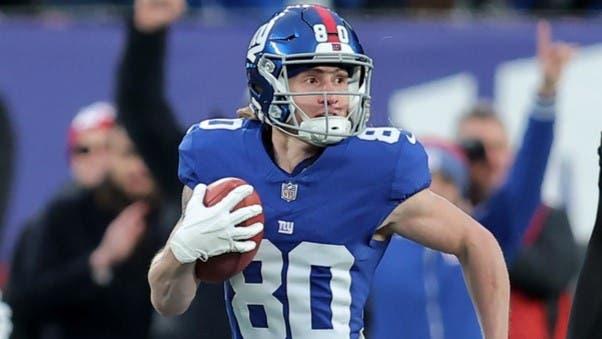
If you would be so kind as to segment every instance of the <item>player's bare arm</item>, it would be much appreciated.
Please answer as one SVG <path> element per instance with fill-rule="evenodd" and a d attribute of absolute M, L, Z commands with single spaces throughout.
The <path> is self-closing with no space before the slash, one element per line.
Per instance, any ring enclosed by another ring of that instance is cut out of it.
<path fill-rule="evenodd" d="M 196 280 L 194 274 L 194 263 L 182 264 L 176 259 L 168 245 L 158 253 L 152 261 L 148 276 L 149 283 L 151 287 L 151 301 L 156 310 L 161 314 L 167 316 L 181 314 L 186 311 L 195 295 L 198 282 Z M 182 193 L 182 216 L 176 224 L 170 236 L 170 240 L 176 230 L 180 228 L 185 215 L 186 207 L 192 196 L 192 190 L 185 186 Z"/>
<path fill-rule="evenodd" d="M 193 190 L 185 186 L 182 196 L 182 216 L 174 228 L 168 240 L 167 245 L 154 259 L 149 270 L 149 281 L 151 288 L 151 300 L 157 311 L 163 315 L 179 315 L 186 311 L 195 295 L 198 283 L 194 273 L 196 260 L 206 261 L 210 258 L 229 252 L 247 252 L 253 250 L 256 246 L 255 242 L 249 239 L 263 230 L 263 224 L 257 223 L 247 227 L 235 228 L 236 225 L 261 213 L 263 208 L 259 205 L 252 205 L 232 211 L 234 207 L 253 192 L 253 188 L 249 185 L 244 185 L 237 187 L 218 203 L 210 207 L 204 205 L 204 197 L 208 186 L 199 183 Z"/>
<path fill-rule="evenodd" d="M 496 240 L 485 228 L 459 209 L 444 199 L 429 190 L 425 189 L 408 199 L 394 210 L 385 221 L 383 226 L 378 233 L 377 237 L 387 236 L 392 233 L 396 233 L 431 248 L 456 255 L 461 262 L 468 287 L 479 314 L 480 321 L 486 338 L 507 338 L 508 332 L 509 297 L 509 283 L 507 271 L 502 253 Z"/>

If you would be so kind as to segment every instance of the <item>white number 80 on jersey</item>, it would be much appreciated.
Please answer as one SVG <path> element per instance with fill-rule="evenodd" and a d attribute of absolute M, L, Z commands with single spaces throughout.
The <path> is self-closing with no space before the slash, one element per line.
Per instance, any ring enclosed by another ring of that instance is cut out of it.
<path fill-rule="evenodd" d="M 231 278 L 230 282 L 235 294 L 232 300 L 232 307 L 242 335 L 246 339 L 254 339 L 285 338 L 287 334 L 283 305 L 273 294 L 281 285 L 285 284 L 289 308 L 289 321 L 292 339 L 301 339 L 348 338 L 350 334 L 351 300 L 351 277 L 350 270 L 354 261 L 354 257 L 345 246 L 339 245 L 302 242 L 288 253 L 288 267 L 284 273 L 284 261 L 282 252 L 269 240 L 263 239 L 254 261 L 261 261 L 261 283 L 246 283 L 243 272 Z M 326 266 L 330 268 L 331 276 L 329 288 L 332 296 L 330 306 L 332 329 L 312 329 L 311 287 L 311 273 L 312 265 Z M 257 327 L 251 324 L 250 307 L 262 306 L 265 313 L 268 327 Z M 283 273 L 286 281 L 282 281 Z"/>

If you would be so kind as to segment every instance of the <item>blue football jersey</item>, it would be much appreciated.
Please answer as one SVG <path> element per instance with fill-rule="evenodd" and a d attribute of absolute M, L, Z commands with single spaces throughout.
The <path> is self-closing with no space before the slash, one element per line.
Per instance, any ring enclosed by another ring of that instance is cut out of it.
<path fill-rule="evenodd" d="M 273 162 L 262 141 L 262 127 L 260 122 L 240 119 L 214 119 L 192 126 L 180 145 L 179 177 L 190 189 L 200 182 L 208 184 L 224 177 L 240 177 L 254 187 L 261 198 L 265 217 L 264 238 L 254 259 L 246 269 L 226 282 L 227 309 L 234 338 L 257 339 L 362 338 L 364 304 L 369 293 L 372 276 L 387 244 L 372 239 L 374 232 L 396 206 L 407 198 L 431 185 L 426 153 L 413 135 L 394 128 L 369 128 L 362 134 L 326 148 L 315 161 L 291 175 L 282 170 Z"/>

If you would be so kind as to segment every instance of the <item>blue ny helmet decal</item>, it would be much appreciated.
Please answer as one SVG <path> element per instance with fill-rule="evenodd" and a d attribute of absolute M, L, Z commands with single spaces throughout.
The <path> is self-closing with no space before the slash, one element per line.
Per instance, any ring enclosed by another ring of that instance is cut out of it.
<path fill-rule="evenodd" d="M 261 120 L 289 134 L 316 145 L 322 146 L 338 142 L 347 137 L 359 134 L 364 130 L 370 112 L 370 84 L 372 69 L 372 60 L 366 56 L 356 34 L 348 23 L 337 14 L 326 7 L 315 5 L 298 5 L 288 7 L 277 13 L 256 31 L 249 45 L 246 61 L 246 67 L 252 108 Z M 349 75 L 347 90 L 336 92 L 321 91 L 315 92 L 290 92 L 288 79 L 303 71 L 315 66 L 329 66 L 344 69 Z M 326 97 L 335 95 L 348 97 L 349 106 L 344 117 L 329 114 L 327 100 L 324 100 L 324 116 L 311 118 L 295 103 L 294 97 L 309 95 Z"/>

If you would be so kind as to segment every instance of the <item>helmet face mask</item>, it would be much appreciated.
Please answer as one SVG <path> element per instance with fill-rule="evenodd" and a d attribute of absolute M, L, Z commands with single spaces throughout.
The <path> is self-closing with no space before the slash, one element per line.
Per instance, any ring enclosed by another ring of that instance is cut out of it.
<path fill-rule="evenodd" d="M 347 137 L 359 134 L 363 131 L 369 118 L 370 100 L 370 84 L 372 69 L 372 60 L 363 54 L 363 50 L 350 26 L 333 12 L 323 7 L 313 5 L 290 6 L 277 14 L 267 23 L 260 27 L 252 39 L 247 57 L 247 73 L 252 107 L 260 120 L 288 134 L 318 146 L 324 146 L 338 142 Z M 349 76 L 346 91 L 330 91 L 292 92 L 289 86 L 289 80 L 303 70 L 321 66 L 334 67 L 346 70 Z M 302 109 L 294 100 L 305 96 L 322 97 L 324 104 L 323 113 L 317 117 L 313 117 Z M 327 98 L 332 97 L 347 97 L 348 105 L 345 117 L 331 113 Z M 325 15 L 329 23 L 328 28 L 322 22 Z"/>

